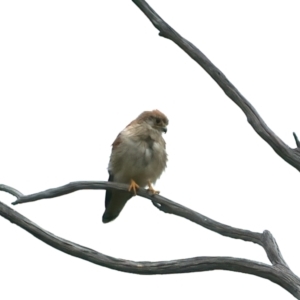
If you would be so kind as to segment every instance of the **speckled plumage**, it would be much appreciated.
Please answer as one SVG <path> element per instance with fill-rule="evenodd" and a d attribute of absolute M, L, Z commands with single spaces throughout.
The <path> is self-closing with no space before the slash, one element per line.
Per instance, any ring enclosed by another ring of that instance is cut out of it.
<path fill-rule="evenodd" d="M 166 127 L 168 124 L 168 119 L 164 114 L 157 110 L 152 111 L 146 111 L 141 114 L 124 129 L 118 136 L 114 142 L 108 168 L 109 174 L 109 181 L 124 183 L 129 184 L 132 179 L 141 187 L 145 187 L 149 182 L 154 184 L 166 167 L 167 159 L 167 155 L 165 147 L 165 142 L 161 134 L 166 131 Z M 126 203 L 133 195 L 130 193 L 126 193 L 118 191 L 106 191 L 105 205 L 106 209 L 102 219 L 104 223 L 110 222 L 118 216 Z"/>

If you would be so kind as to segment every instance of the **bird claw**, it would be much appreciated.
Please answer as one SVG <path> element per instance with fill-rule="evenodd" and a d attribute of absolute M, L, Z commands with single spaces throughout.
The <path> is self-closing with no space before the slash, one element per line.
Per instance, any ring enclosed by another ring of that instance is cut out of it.
<path fill-rule="evenodd" d="M 139 187 L 139 186 L 135 181 L 131 179 L 131 181 L 128 189 L 129 193 L 132 189 L 133 190 L 134 195 L 136 195 L 136 192 Z"/>
<path fill-rule="evenodd" d="M 160 191 L 152 189 L 150 189 L 150 188 L 146 190 L 152 195 L 157 195 L 161 192 Z"/>
<path fill-rule="evenodd" d="M 157 195 L 161 192 L 159 191 L 154 189 L 150 181 L 148 181 L 148 186 L 150 187 L 146 190 L 152 195 Z"/>

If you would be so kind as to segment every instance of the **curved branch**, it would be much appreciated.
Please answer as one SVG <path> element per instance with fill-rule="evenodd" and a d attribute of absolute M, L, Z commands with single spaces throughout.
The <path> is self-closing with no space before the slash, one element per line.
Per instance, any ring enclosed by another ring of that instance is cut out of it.
<path fill-rule="evenodd" d="M 260 244 L 265 250 L 273 266 L 245 259 L 226 257 L 197 257 L 186 259 L 168 261 L 152 262 L 138 262 L 120 259 L 108 256 L 89 248 L 80 245 L 56 236 L 40 227 L 22 215 L 1 202 L 0 203 L 0 215 L 19 226 L 47 244 L 61 251 L 71 255 L 105 267 L 125 272 L 147 275 L 196 272 L 214 270 L 225 270 L 245 273 L 255 275 L 269 280 L 281 286 L 300 300 L 300 280 L 288 267 L 282 257 L 276 242 L 270 232 L 266 231 L 262 234 L 235 228 L 219 223 L 185 207 L 163 197 L 158 195 L 152 196 L 144 189 L 139 189 L 138 194 L 143 197 L 152 200 L 153 204 L 162 211 L 183 217 L 218 233 L 235 238 L 238 238 Z M 0 190 L 7 192 L 19 198 L 13 204 L 25 203 L 39 200 L 43 198 L 51 198 L 61 196 L 78 190 L 87 189 L 110 189 L 127 191 L 127 185 L 108 182 L 83 182 L 75 182 L 56 188 L 26 196 L 15 189 L 6 185 L 0 185 Z"/>
<path fill-rule="evenodd" d="M 272 234 L 268 231 L 264 231 L 263 234 L 233 227 L 220 223 L 201 214 L 166 198 L 160 195 L 150 195 L 146 189 L 141 188 L 137 191 L 137 195 L 151 200 L 155 207 L 164 212 L 176 215 L 182 217 L 208 229 L 224 236 L 251 242 L 258 244 L 263 247 L 272 264 L 279 264 L 288 268 L 288 266 L 283 259 L 278 246 Z M 110 189 L 128 192 L 128 185 L 111 182 L 89 181 L 79 181 L 77 182 L 72 182 L 63 186 L 46 190 L 41 192 L 29 195 L 25 195 L 13 188 L 5 185 L 0 185 L 0 189 L 13 195 L 17 196 L 17 200 L 12 203 L 14 205 L 36 201 L 48 198 L 54 198 L 80 190 L 86 190 L 84 189 L 95 190 Z"/>
<path fill-rule="evenodd" d="M 137 262 L 114 258 L 103 254 L 92 249 L 80 245 L 56 236 L 40 227 L 16 211 L 8 207 L 4 203 L 0 202 L 0 214 L 11 222 L 19 226 L 47 244 L 61 251 L 102 266 L 121 271 L 144 275 L 182 273 L 219 269 L 223 269 L 242 272 L 257 275 L 263 275 L 264 278 L 268 278 L 266 274 L 272 272 L 272 276 L 269 275 L 270 279 L 276 277 L 271 266 L 244 259 L 225 257 L 199 257 L 169 261 L 153 262 Z"/>
<path fill-rule="evenodd" d="M 264 231 L 262 234 L 236 228 L 217 222 L 175 202 L 158 195 L 152 196 L 144 189 L 139 189 L 138 195 L 151 200 L 155 207 L 164 212 L 173 214 L 187 219 L 222 235 L 255 243 L 261 245 L 265 250 L 272 265 L 257 262 L 245 259 L 226 257 L 197 257 L 170 261 L 148 262 L 138 262 L 114 258 L 59 237 L 43 229 L 22 215 L 1 202 L 0 203 L 0 215 L 19 226 L 47 244 L 61 251 L 71 255 L 105 267 L 125 272 L 147 275 L 196 272 L 214 270 L 226 270 L 251 274 L 267 279 L 283 287 L 298 299 L 300 299 L 300 280 L 289 268 L 282 256 L 275 239 L 269 231 Z M 143 0 L 132 0 L 141 9 L 159 31 L 160 35 L 173 41 L 193 59 L 204 68 L 223 90 L 243 111 L 247 117 L 248 121 L 254 129 L 274 150 L 280 156 L 286 161 L 300 171 L 300 154 L 299 149 L 291 149 L 273 132 L 269 128 L 253 107 L 228 80 L 222 72 L 214 66 L 202 52 L 181 36 L 158 16 L 152 8 Z M 53 198 L 84 189 L 109 189 L 127 192 L 127 186 L 122 184 L 106 182 L 74 182 L 64 186 L 25 196 L 14 188 L 4 185 L 0 185 L 0 190 L 7 192 L 18 198 L 13 204 L 20 204 L 39 200 L 45 198 Z M 294 136 L 298 148 L 300 143 L 295 133 Z"/>
<path fill-rule="evenodd" d="M 255 243 L 263 246 L 262 234 L 232 227 L 213 220 L 199 213 L 159 195 L 150 195 L 146 189 L 141 188 L 137 191 L 137 195 L 148 199 L 155 203 L 157 208 L 164 212 L 173 214 L 187 219 L 208 229 L 225 236 Z M 14 205 L 31 202 L 43 199 L 57 197 L 80 190 L 91 189 L 89 190 L 100 189 L 98 190 L 107 189 L 113 189 L 128 192 L 128 186 L 120 183 L 95 181 L 79 181 L 77 182 L 72 182 L 66 185 L 29 195 L 23 195 L 19 192 L 17 200 L 11 203 Z M 12 187 L 5 186 L 4 191 L 9 192 Z"/>
<path fill-rule="evenodd" d="M 300 171 L 300 153 L 298 148 L 292 149 L 281 140 L 266 124 L 255 109 L 216 66 L 196 47 L 186 39 L 181 36 L 158 15 L 144 0 L 132 0 L 159 31 L 159 35 L 163 37 L 171 40 L 176 44 L 194 60 L 210 75 L 230 99 L 236 103 L 246 115 L 247 119 L 250 124 L 260 137 L 266 141 L 280 157 L 299 171 Z"/>
<path fill-rule="evenodd" d="M 275 239 L 269 231 L 265 230 L 263 233 L 263 246 L 270 261 L 273 265 L 279 264 L 289 268 L 287 264 L 284 260 L 282 256 L 276 241 Z"/>
<path fill-rule="evenodd" d="M 25 196 L 23 194 L 14 188 L 11 187 L 3 184 L 0 184 L 0 191 L 3 191 L 8 193 L 17 197 L 17 199 L 20 199 L 20 197 Z"/>

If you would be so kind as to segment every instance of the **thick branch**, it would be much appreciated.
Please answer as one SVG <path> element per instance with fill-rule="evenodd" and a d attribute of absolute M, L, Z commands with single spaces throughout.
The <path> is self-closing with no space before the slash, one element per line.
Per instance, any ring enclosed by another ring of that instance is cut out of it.
<path fill-rule="evenodd" d="M 289 268 L 287 264 L 284 260 L 282 256 L 276 241 L 275 239 L 269 231 L 265 230 L 263 233 L 263 246 L 271 263 L 274 265 L 278 264 L 286 267 Z"/>
<path fill-rule="evenodd" d="M 232 227 L 213 220 L 201 214 L 186 207 L 159 195 L 151 195 L 144 189 L 140 188 L 137 192 L 137 195 L 151 200 L 155 207 L 164 212 L 176 215 L 182 217 L 208 229 L 224 236 L 251 242 L 261 245 L 265 250 L 272 264 L 280 264 L 288 268 L 288 266 L 282 257 L 279 249 L 275 240 L 269 231 L 265 231 L 263 234 Z M 7 192 L 17 197 L 17 200 L 12 203 L 13 205 L 36 201 L 47 198 L 54 198 L 80 190 L 86 190 L 84 189 L 95 190 L 109 189 L 120 190 L 126 192 L 128 191 L 128 186 L 124 184 L 110 182 L 86 181 L 79 181 L 77 182 L 73 182 L 63 186 L 46 190 L 41 192 L 29 195 L 24 195 L 15 189 L 5 185 L 0 185 L 0 190 Z"/>
<path fill-rule="evenodd" d="M 267 278 L 273 281 L 277 277 L 271 266 L 244 259 L 237 259 L 226 257 L 199 257 L 169 261 L 153 262 L 137 262 L 118 259 L 105 255 L 89 248 L 84 247 L 80 245 L 56 236 L 40 227 L 19 213 L 0 202 L 0 215 L 22 228 L 49 245 L 66 253 L 86 260 L 102 266 L 121 271 L 146 275 L 159 274 L 183 273 L 218 269 L 222 269 L 242 272 L 257 275 L 263 275 L 262 277 Z M 268 275 L 267 273 L 272 273 Z"/>
<path fill-rule="evenodd" d="M 230 99 L 234 101 L 242 110 L 245 114 L 248 121 L 256 132 L 273 148 L 275 152 L 287 162 L 299 171 L 300 171 L 300 154 L 297 148 L 293 149 L 284 143 L 266 124 L 255 109 L 225 76 L 198 48 L 181 36 L 160 17 L 144 0 L 132 0 L 148 18 L 152 23 L 160 32 L 160 36 L 164 37 L 173 41 L 205 70 L 215 81 Z"/>
<path fill-rule="evenodd" d="M 266 251 L 269 258 L 274 266 L 272 266 L 250 260 L 227 257 L 197 257 L 170 261 L 152 262 L 137 262 L 114 258 L 56 236 L 40 227 L 19 213 L 4 204 L 0 201 L 0 215 L 19 226 L 47 244 L 61 251 L 71 255 L 105 267 L 125 272 L 148 275 L 196 272 L 214 270 L 225 270 L 245 273 L 255 275 L 267 279 L 281 286 L 300 300 L 300 280 L 297 276 L 293 274 L 284 261 L 275 240 L 272 236 L 270 232 L 266 231 L 262 234 L 235 228 L 216 222 L 200 214 L 161 196 L 156 195 L 151 197 L 145 189 L 139 189 L 138 194 L 141 196 L 152 200 L 156 207 L 165 212 L 176 214 L 214 231 L 224 235 L 254 242 L 262 245 Z M 53 198 L 79 190 L 84 189 L 113 189 L 126 191 L 127 187 L 126 185 L 107 182 L 74 182 L 64 186 L 31 195 L 25 196 L 20 192 L 15 189 L 5 185 L 0 185 L 0 190 L 10 193 L 19 199 L 14 204 L 36 201 L 43 198 Z"/>

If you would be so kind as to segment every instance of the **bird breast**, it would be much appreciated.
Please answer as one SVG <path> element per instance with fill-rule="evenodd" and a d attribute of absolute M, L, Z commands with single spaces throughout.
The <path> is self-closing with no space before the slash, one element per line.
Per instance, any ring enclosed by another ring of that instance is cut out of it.
<path fill-rule="evenodd" d="M 167 155 L 165 149 L 165 143 L 160 133 L 148 134 L 136 136 L 125 133 L 120 134 L 121 142 L 112 152 L 109 166 L 109 170 L 114 176 L 114 180 L 118 182 L 129 183 L 131 179 L 135 180 L 138 185 L 142 186 L 146 186 L 148 181 L 155 183 L 165 169 L 167 160 Z"/>

